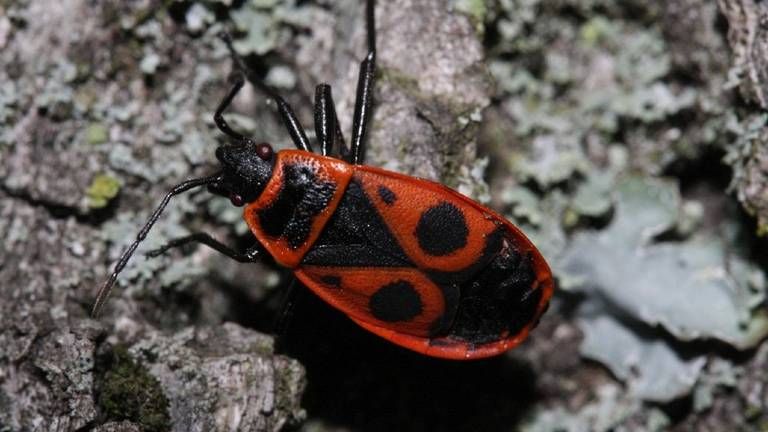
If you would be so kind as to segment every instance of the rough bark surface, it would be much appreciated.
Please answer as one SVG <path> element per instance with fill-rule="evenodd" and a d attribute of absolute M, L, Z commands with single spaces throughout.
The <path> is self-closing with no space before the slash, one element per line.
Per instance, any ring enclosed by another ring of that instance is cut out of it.
<path fill-rule="evenodd" d="M 732 84 L 737 85 L 744 99 L 760 108 L 762 112 L 743 113 L 752 125 L 747 131 L 740 131 L 742 136 L 729 154 L 729 161 L 734 168 L 735 174 L 733 185 L 744 208 L 758 219 L 759 231 L 764 234 L 768 232 L 768 173 L 768 134 L 766 134 L 764 112 L 768 107 L 768 20 L 768 6 L 763 2 L 751 0 L 717 0 L 720 8 L 728 23 L 728 41 L 733 54 L 733 63 L 729 75 Z"/>

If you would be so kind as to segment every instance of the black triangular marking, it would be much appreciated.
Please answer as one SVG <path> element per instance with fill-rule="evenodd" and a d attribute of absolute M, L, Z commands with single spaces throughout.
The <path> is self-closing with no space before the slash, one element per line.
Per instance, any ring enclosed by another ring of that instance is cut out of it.
<path fill-rule="evenodd" d="M 341 267 L 414 267 L 394 236 L 357 180 L 353 178 L 349 184 L 335 212 L 324 228 L 323 232 L 303 259 L 302 264 Z"/>

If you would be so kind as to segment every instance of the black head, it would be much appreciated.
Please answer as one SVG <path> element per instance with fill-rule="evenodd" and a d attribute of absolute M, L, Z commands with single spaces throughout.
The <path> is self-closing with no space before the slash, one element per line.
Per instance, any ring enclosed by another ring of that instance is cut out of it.
<path fill-rule="evenodd" d="M 223 196 L 228 197 L 234 206 L 242 206 L 257 199 L 263 190 L 272 174 L 275 158 L 275 154 L 271 146 L 265 143 L 258 144 L 246 139 L 243 143 L 218 147 L 215 154 L 222 166 L 222 171 L 217 181 L 209 186 L 210 192 Z"/>

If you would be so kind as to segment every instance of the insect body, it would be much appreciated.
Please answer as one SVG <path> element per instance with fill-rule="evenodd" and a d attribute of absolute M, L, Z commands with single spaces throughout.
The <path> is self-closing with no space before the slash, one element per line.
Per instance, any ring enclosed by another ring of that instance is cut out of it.
<path fill-rule="evenodd" d="M 258 240 L 279 264 L 291 268 L 299 279 L 320 297 L 346 314 L 363 327 L 395 343 L 429 355 L 452 358 L 474 358 L 497 354 L 517 344 L 524 338 L 546 306 L 552 291 L 551 275 L 543 258 L 519 230 L 499 216 L 465 197 L 439 184 L 367 166 L 353 165 L 330 158 L 294 150 L 278 152 L 272 174 L 260 196 L 245 207 L 244 217 Z"/>
<path fill-rule="evenodd" d="M 351 149 L 347 150 L 339 131 L 329 85 L 318 85 L 315 110 L 316 132 L 322 154 L 312 153 L 308 140 L 288 104 L 257 80 L 253 82 L 276 101 L 281 115 L 298 149 L 274 152 L 269 144 L 258 144 L 230 129 L 222 114 L 244 82 L 238 81 L 219 107 L 214 117 L 219 128 L 235 140 L 235 144 L 218 147 L 216 155 L 223 168 L 215 176 L 183 182 L 169 193 L 118 263 L 98 295 L 93 314 L 98 314 L 115 279 L 173 195 L 206 184 L 212 192 L 229 197 L 233 204 L 244 207 L 244 218 L 257 240 L 256 247 L 240 254 L 201 232 L 172 242 L 151 255 L 191 242 L 201 242 L 239 261 L 254 262 L 267 253 L 288 269 L 309 289 L 364 328 L 396 344 L 427 355 L 453 359 L 481 358 L 499 354 L 522 342 L 544 312 L 554 289 L 552 275 L 543 257 L 519 229 L 494 212 L 437 183 L 362 165 L 363 140 L 371 109 L 371 93 L 375 60 L 373 1 L 367 1 L 367 15 L 369 54 L 361 65 L 353 127 Z M 336 155 L 328 156 L 334 148 L 339 148 Z"/>

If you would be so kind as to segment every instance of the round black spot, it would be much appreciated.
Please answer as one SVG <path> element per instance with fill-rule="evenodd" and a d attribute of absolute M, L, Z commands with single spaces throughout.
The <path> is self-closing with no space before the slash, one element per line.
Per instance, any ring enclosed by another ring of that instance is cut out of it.
<path fill-rule="evenodd" d="M 469 232 L 464 215 L 456 206 L 447 202 L 442 202 L 425 211 L 421 216 L 415 231 L 420 247 L 428 254 L 434 256 L 442 256 L 447 255 L 466 246 Z"/>
<path fill-rule="evenodd" d="M 380 287 L 371 297 L 369 303 L 369 307 L 372 314 L 376 319 L 387 322 L 407 321 L 421 314 L 423 306 L 420 296 L 411 283 L 403 280 L 400 280 Z"/>
<path fill-rule="evenodd" d="M 378 193 L 380 197 L 384 202 L 385 204 L 390 205 L 394 204 L 397 198 L 396 194 L 390 189 L 385 186 L 381 185 L 378 188 Z"/>

